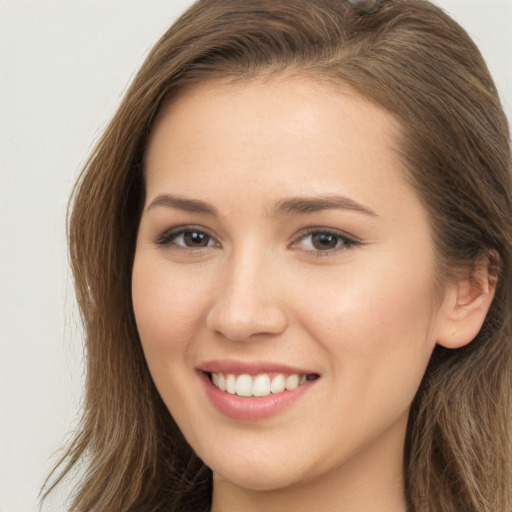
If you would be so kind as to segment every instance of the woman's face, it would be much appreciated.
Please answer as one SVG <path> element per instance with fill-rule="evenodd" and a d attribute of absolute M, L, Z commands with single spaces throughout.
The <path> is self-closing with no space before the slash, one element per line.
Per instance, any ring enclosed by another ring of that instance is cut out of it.
<path fill-rule="evenodd" d="M 375 479 L 400 478 L 407 414 L 434 347 L 440 322 L 434 286 L 434 254 L 425 211 L 406 179 L 395 149 L 398 131 L 391 116 L 350 91 L 337 91 L 307 79 L 284 78 L 233 84 L 210 82 L 188 91 L 159 117 L 146 154 L 147 197 L 139 228 L 133 273 L 133 303 L 140 337 L 151 375 L 166 405 L 193 449 L 214 472 L 234 485 L 249 489 L 279 489 L 323 477 L 344 475 L 346 481 L 362 475 Z"/>

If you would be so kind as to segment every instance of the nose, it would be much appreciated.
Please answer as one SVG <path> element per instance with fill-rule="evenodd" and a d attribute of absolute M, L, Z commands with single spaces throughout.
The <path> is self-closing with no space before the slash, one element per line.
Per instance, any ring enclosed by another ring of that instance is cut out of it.
<path fill-rule="evenodd" d="M 249 255 L 242 261 L 227 264 L 218 280 L 211 306 L 207 316 L 207 328 L 221 334 L 227 339 L 239 342 L 249 340 L 258 335 L 278 335 L 287 329 L 288 321 L 283 291 L 279 284 L 278 272 L 272 270 L 272 263 L 259 261 L 254 255 Z"/>

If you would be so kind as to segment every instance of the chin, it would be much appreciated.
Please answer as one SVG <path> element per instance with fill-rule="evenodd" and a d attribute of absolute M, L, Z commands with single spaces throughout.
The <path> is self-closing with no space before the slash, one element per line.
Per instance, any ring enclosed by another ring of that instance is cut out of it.
<path fill-rule="evenodd" d="M 296 472 L 292 473 L 286 470 L 269 468 L 268 465 L 264 467 L 246 466 L 237 470 L 229 463 L 229 468 L 220 468 L 220 472 L 213 468 L 214 478 L 220 478 L 236 486 L 247 490 L 264 492 L 281 490 L 290 487 L 303 481 L 303 476 Z"/>
<path fill-rule="evenodd" d="M 309 463 L 304 464 L 309 458 L 304 459 L 304 457 L 296 458 L 288 456 L 284 459 L 277 452 L 274 458 L 270 459 L 266 456 L 260 457 L 241 456 L 221 458 L 215 457 L 202 459 L 213 472 L 216 478 L 219 478 L 246 490 L 257 491 L 275 491 L 291 487 L 314 477 L 315 473 L 320 469 L 318 463 L 313 466 Z M 239 453 L 241 451 L 232 451 L 228 454 Z"/>

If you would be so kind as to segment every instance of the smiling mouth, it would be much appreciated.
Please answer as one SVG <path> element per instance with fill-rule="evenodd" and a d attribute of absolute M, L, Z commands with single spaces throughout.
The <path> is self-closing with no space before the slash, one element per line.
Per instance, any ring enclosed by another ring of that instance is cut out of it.
<path fill-rule="evenodd" d="M 213 385 L 224 392 L 246 398 L 255 397 L 265 397 L 274 394 L 284 393 L 287 391 L 292 391 L 305 384 L 319 378 L 318 374 L 297 374 L 297 373 L 286 375 L 282 373 L 272 374 L 264 373 L 254 376 L 247 374 L 238 375 L 215 372 L 216 373 L 206 373 Z"/>

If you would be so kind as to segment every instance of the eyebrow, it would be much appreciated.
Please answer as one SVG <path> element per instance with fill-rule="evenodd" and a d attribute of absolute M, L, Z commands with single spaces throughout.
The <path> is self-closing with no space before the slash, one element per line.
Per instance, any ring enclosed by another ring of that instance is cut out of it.
<path fill-rule="evenodd" d="M 378 216 L 376 212 L 356 201 L 345 196 L 335 195 L 323 195 L 311 197 L 294 197 L 281 200 L 276 203 L 272 209 L 273 216 L 284 216 L 296 214 L 305 214 L 332 209 L 341 209 L 350 210 L 365 214 L 373 217 Z M 184 211 L 196 213 L 202 213 L 217 216 L 217 209 L 209 203 L 199 200 L 186 198 L 169 194 L 162 194 L 155 198 L 146 209 L 146 211 L 156 207 L 163 207 L 179 209 Z"/>
<path fill-rule="evenodd" d="M 146 211 L 158 206 L 178 209 L 189 212 L 210 214 L 211 215 L 217 215 L 217 211 L 215 207 L 204 201 L 193 199 L 188 199 L 183 197 L 167 194 L 162 194 L 155 198 L 146 209 Z"/>
<path fill-rule="evenodd" d="M 378 216 L 376 212 L 356 201 L 345 196 L 335 195 L 322 195 L 314 197 L 295 197 L 286 199 L 278 202 L 274 208 L 274 214 L 279 215 L 304 214 L 312 213 L 324 210 L 335 209 L 344 209 L 359 212 L 374 217 Z"/>

